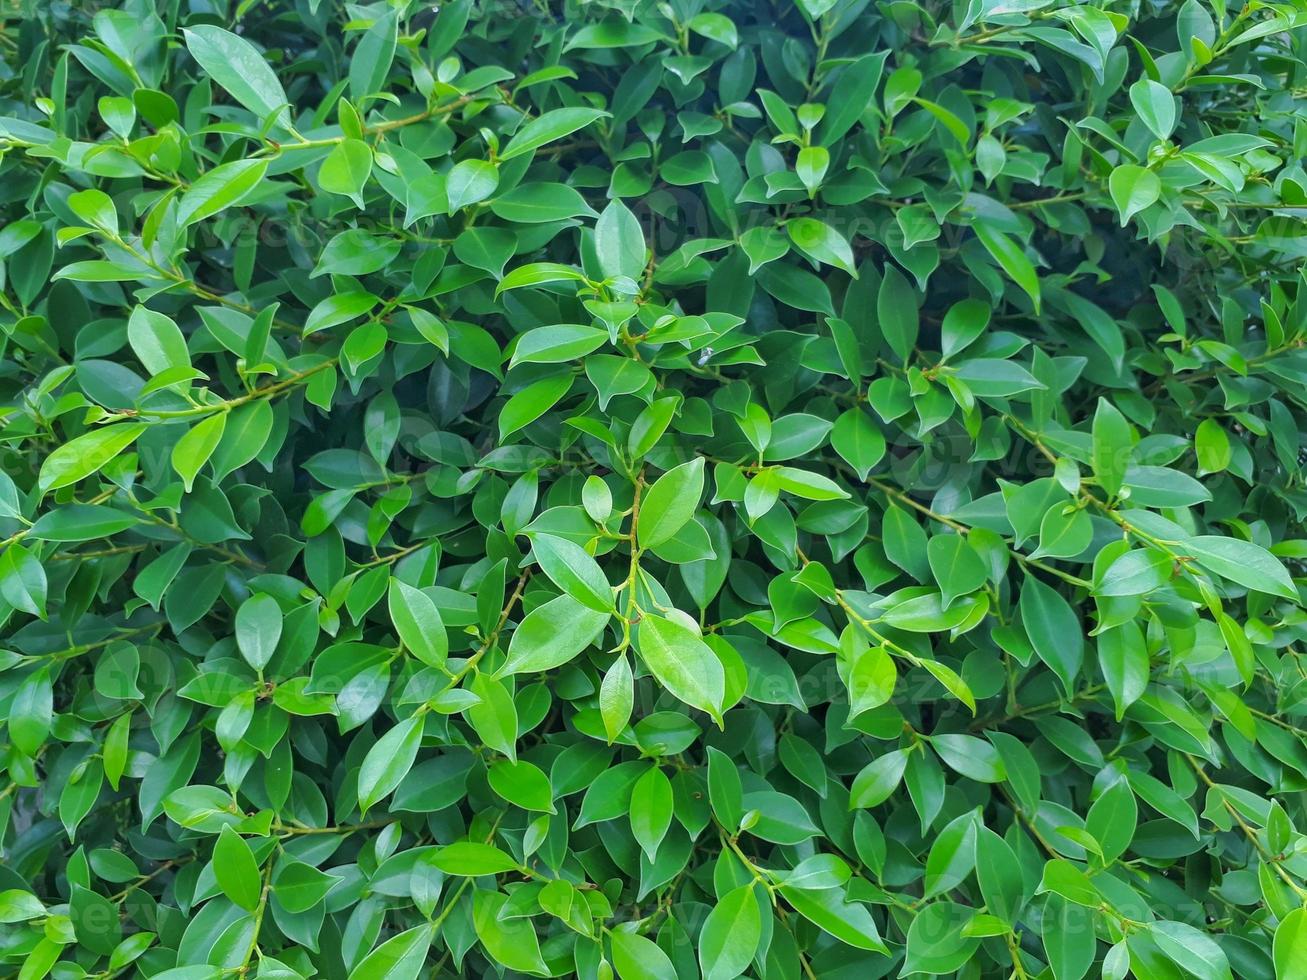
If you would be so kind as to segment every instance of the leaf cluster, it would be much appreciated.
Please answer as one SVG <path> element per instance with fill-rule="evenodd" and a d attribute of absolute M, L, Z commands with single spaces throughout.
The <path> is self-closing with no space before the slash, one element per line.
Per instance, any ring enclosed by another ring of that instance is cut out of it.
<path fill-rule="evenodd" d="M 786 980 L 891 976 L 1307 979 L 1307 631 L 1302 436 L 1307 420 L 1307 60 L 1304 0 L 1009 0 L 455 0 L 445 3 L 266 0 L 81 5 L 18 0 L 0 11 L 0 957 L 0 975 L 42 980 L 576 976 L 585 980 Z"/>

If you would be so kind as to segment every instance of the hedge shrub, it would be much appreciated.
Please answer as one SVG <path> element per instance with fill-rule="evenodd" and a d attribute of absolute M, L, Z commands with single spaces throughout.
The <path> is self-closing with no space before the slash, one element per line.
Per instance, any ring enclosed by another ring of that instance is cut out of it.
<path fill-rule="evenodd" d="M 0 77 L 0 403 L 0 973 L 24 980 L 573 975 L 590 980 L 783 980 L 893 976 L 1307 978 L 1307 779 L 1302 432 L 1306 418 L 1307 4 L 1215 1 L 635 0 L 339 4 L 328 0 L 128 0 L 107 7 L 22 0 L 6 5 Z"/>

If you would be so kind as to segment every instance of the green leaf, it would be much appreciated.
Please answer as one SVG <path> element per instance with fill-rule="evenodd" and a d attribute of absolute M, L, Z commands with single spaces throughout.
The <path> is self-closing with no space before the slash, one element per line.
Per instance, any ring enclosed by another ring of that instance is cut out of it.
<path fill-rule="evenodd" d="M 561 324 L 537 328 L 521 335 L 510 359 L 510 368 L 522 363 L 561 363 L 576 360 L 596 350 L 608 340 L 607 332 L 598 328 L 577 324 Z"/>
<path fill-rule="evenodd" d="M 400 722 L 386 732 L 368 752 L 358 770 L 358 796 L 360 808 L 365 812 L 396 789 L 413 765 L 421 742 L 424 718 L 420 715 L 415 715 Z"/>
<path fill-rule="evenodd" d="M 612 950 L 613 964 L 621 980 L 676 980 L 677 972 L 667 954 L 654 942 L 635 933 L 622 930 L 614 930 L 608 934 Z"/>
<path fill-rule="evenodd" d="M 900 361 L 906 362 L 917 340 L 919 329 L 919 316 L 915 292 L 897 267 L 890 265 L 885 268 L 877 298 L 877 318 L 886 341 Z"/>
<path fill-rule="evenodd" d="M 721 897 L 704 922 L 699 938 L 698 957 L 704 980 L 729 980 L 742 974 L 752 961 L 761 938 L 762 920 L 753 885 L 750 883 L 731 890 Z"/>
<path fill-rule="evenodd" d="M 1122 554 L 1108 566 L 1094 590 L 1095 594 L 1101 596 L 1141 596 L 1165 584 L 1171 577 L 1173 559 L 1164 552 L 1148 549 L 1135 549 Z"/>
<path fill-rule="evenodd" d="M 1109 179 L 1110 193 L 1120 215 L 1121 224 L 1123 228 L 1133 216 L 1149 207 L 1157 201 L 1161 195 L 1162 183 L 1158 175 L 1150 170 L 1131 164 L 1123 164 L 1113 169 Z"/>
<path fill-rule="evenodd" d="M 695 630 L 680 620 L 648 615 L 641 620 L 637 636 L 637 647 L 644 662 L 662 687 L 688 705 L 703 710 L 720 721 L 725 695 L 725 674 L 721 661 Z"/>
<path fill-rule="evenodd" d="M 270 662 L 283 630 L 283 616 L 279 605 L 273 597 L 265 593 L 259 593 L 246 600 L 239 608 L 235 619 L 237 644 L 242 656 L 256 671 L 260 671 Z"/>
<path fill-rule="evenodd" d="M 605 277 L 611 278 L 623 276 L 633 279 L 640 278 L 645 265 L 646 246 L 642 229 L 635 215 L 619 200 L 614 200 L 606 207 L 597 220 L 594 233 L 594 246 L 600 269 Z"/>
<path fill-rule="evenodd" d="M 68 208 L 81 220 L 92 227 L 117 235 L 119 226 L 118 215 L 112 198 L 99 189 L 92 188 L 69 194 L 67 201 Z"/>
<path fill-rule="evenodd" d="M 970 779 L 985 783 L 997 783 L 1007 779 L 1007 774 L 1002 759 L 992 745 L 977 737 L 963 734 L 944 734 L 932 736 L 930 744 L 943 761 L 951 768 Z"/>
<path fill-rule="evenodd" d="M 859 408 L 852 408 L 845 411 L 836 421 L 830 436 L 831 446 L 856 472 L 860 479 L 865 480 L 870 472 L 885 455 L 887 447 L 885 436 L 872 420 L 869 414 Z"/>
<path fill-rule="evenodd" d="M 710 746 L 707 751 L 708 759 L 708 784 L 711 807 L 717 818 L 732 833 L 738 827 L 743 814 L 742 799 L 742 785 L 738 768 L 730 758 L 719 750 Z"/>
<path fill-rule="evenodd" d="M 854 779 L 850 795 L 850 807 L 871 808 L 879 805 L 889 798 L 901 782 L 908 760 L 907 753 L 901 750 L 895 750 L 882 754 L 862 769 Z"/>
<path fill-rule="evenodd" d="M 534 927 L 528 919 L 506 917 L 502 914 L 509 897 L 501 893 L 479 888 L 473 895 L 473 923 L 476 935 L 492 958 L 509 969 L 536 975 L 547 975 L 548 970 L 542 958 L 538 940 Z"/>
<path fill-rule="evenodd" d="M 505 162 L 519 156 L 533 151 L 582 129 L 599 119 L 607 117 L 608 113 L 596 109 L 573 107 L 555 109 L 525 123 L 517 130 L 509 144 L 500 155 L 500 160 Z"/>
<path fill-rule="evenodd" d="M 817 136 L 822 144 L 828 146 L 845 136 L 856 123 L 861 115 L 874 101 L 874 94 L 882 75 L 888 52 L 882 51 L 864 55 L 845 67 L 840 74 L 827 101 L 827 109 L 817 129 Z"/>
<path fill-rule="evenodd" d="M 534 421 L 554 407 L 572 386 L 572 377 L 568 374 L 560 374 L 541 379 L 515 393 L 504 406 L 499 415 L 499 436 L 501 440 Z"/>
<path fill-rule="evenodd" d="M 867 909 L 859 903 L 847 901 L 842 889 L 805 890 L 782 884 L 778 892 L 801 916 L 841 942 L 854 948 L 889 955 L 888 949 L 882 941 L 873 919 Z"/>
<path fill-rule="evenodd" d="M 125 450 L 146 430 L 147 426 L 140 423 L 122 423 L 92 430 L 57 447 L 43 462 L 40 470 L 39 485 L 42 493 L 71 485 L 93 474 Z"/>
<path fill-rule="evenodd" d="M 45 620 L 48 595 L 48 577 L 42 564 L 35 556 L 20 544 L 15 543 L 10 545 L 0 557 L 0 596 L 9 606 Z"/>
<path fill-rule="evenodd" d="M 381 91 L 393 60 L 396 48 L 398 19 L 394 10 L 383 13 L 377 18 L 359 41 L 350 63 L 349 74 L 349 86 L 351 98 L 357 101 L 368 95 Z"/>
<path fill-rule="evenodd" d="M 1202 535 L 1186 539 L 1181 548 L 1192 556 L 1207 570 L 1247 588 L 1268 594 L 1296 600 L 1299 593 L 1283 564 L 1263 548 L 1253 543 L 1235 538 L 1216 535 Z"/>
<path fill-rule="evenodd" d="M 593 610 L 570 595 L 562 595 L 548 601 L 528 614 L 512 635 L 506 660 L 499 674 L 537 673 L 555 669 L 571 661 L 600 638 L 610 618 L 610 612 Z"/>
<path fill-rule="evenodd" d="M 857 278 L 852 248 L 843 235 L 826 223 L 812 218 L 795 218 L 786 223 L 786 229 L 792 242 L 803 252 L 816 261 L 837 267 Z"/>
<path fill-rule="evenodd" d="M 229 826 L 223 826 L 214 846 L 212 866 L 219 886 L 231 901 L 242 908 L 252 911 L 258 908 L 262 889 L 261 878 L 258 864 L 248 844 Z"/>
<path fill-rule="evenodd" d="M 634 689 L 631 665 L 623 652 L 610 666 L 604 675 L 599 692 L 599 708 L 607 742 L 611 745 L 625 731 L 634 707 Z"/>
<path fill-rule="evenodd" d="M 340 879 L 336 876 L 322 871 L 301 861 L 283 860 L 278 863 L 271 882 L 271 891 L 281 906 L 293 914 L 306 912 L 316 906 Z"/>
<path fill-rule="evenodd" d="M 462 161 L 455 165 L 447 175 L 446 184 L 449 212 L 453 214 L 464 208 L 482 201 L 491 196 L 500 183 L 499 171 L 496 165 L 487 161 L 471 159 Z"/>
<path fill-rule="evenodd" d="M 227 418 L 227 412 L 217 412 L 202 419 L 189 429 L 175 444 L 171 456 L 172 467 L 182 479 L 185 492 L 189 493 L 193 490 L 196 477 L 216 449 L 224 434 Z"/>
<path fill-rule="evenodd" d="M 1031 554 L 1031 558 L 1073 558 L 1083 553 L 1091 544 L 1094 532 L 1092 520 L 1083 508 L 1072 505 L 1067 506 L 1056 504 L 1046 511 L 1040 525 L 1039 547 Z"/>
<path fill-rule="evenodd" d="M 1297 908 L 1284 917 L 1275 929 L 1273 951 L 1276 977 L 1280 980 L 1301 980 L 1307 976 L 1307 909 Z"/>
<path fill-rule="evenodd" d="M 1129 424 L 1119 410 L 1105 399 L 1099 398 L 1092 426 L 1093 463 L 1094 473 L 1100 484 L 1110 495 L 1119 493 L 1129 466 L 1133 448 L 1132 432 Z"/>
<path fill-rule="evenodd" d="M 969 811 L 958 816 L 942 829 L 931 846 L 927 859 L 923 884 L 924 897 L 931 898 L 948 892 L 959 886 L 973 871 L 975 864 L 975 843 L 977 832 L 976 811 Z"/>
<path fill-rule="evenodd" d="M 658 849 L 672 822 L 673 794 L 671 783 L 658 766 L 654 764 L 633 784 L 630 805 L 630 819 L 632 835 L 650 861 L 656 860 Z"/>
<path fill-rule="evenodd" d="M 1087 873 L 1071 861 L 1058 858 L 1045 863 L 1038 893 L 1049 893 L 1060 896 L 1070 902 L 1089 908 L 1096 908 L 1103 903 L 1103 897 Z"/>
<path fill-rule="evenodd" d="M 68 911 L 77 943 L 84 948 L 102 956 L 112 954 L 122 938 L 122 930 L 116 906 L 97 892 L 80 884 L 72 884 L 71 889 L 71 898 Z"/>
<path fill-rule="evenodd" d="M 509 272 L 499 284 L 496 291 L 501 292 L 518 288 L 544 285 L 557 282 L 584 281 L 586 277 L 575 268 L 557 263 L 539 262 L 521 266 Z"/>
<path fill-rule="evenodd" d="M 885 647 L 861 645 L 847 658 L 844 676 L 849 695 L 849 718 L 853 719 L 888 702 L 893 695 L 897 680 L 897 672 L 894 662 Z"/>
<path fill-rule="evenodd" d="M 965 537 L 960 534 L 940 534 L 930 538 L 927 544 L 927 555 L 931 571 L 941 590 L 944 608 L 947 609 L 954 599 L 975 592 L 986 583 L 989 573 L 976 550 L 969 545 Z"/>
<path fill-rule="evenodd" d="M 449 874 L 470 877 L 498 874 L 518 869 L 518 863 L 509 855 L 493 845 L 470 842 L 459 842 L 441 847 L 431 859 L 434 866 Z"/>
<path fill-rule="evenodd" d="M 1212 980 L 1230 980 L 1232 975 L 1225 951 L 1209 935 L 1191 925 L 1175 921 L 1158 921 L 1150 924 L 1149 934 L 1168 958 L 1191 974 Z"/>
<path fill-rule="evenodd" d="M 975 844 L 976 854 L 976 878 L 986 907 L 1010 926 L 1014 926 L 1022 905 L 1025 887 L 1019 863 L 1011 848 L 1004 839 L 986 827 L 980 827 L 977 832 Z"/>
<path fill-rule="evenodd" d="M 522 183 L 491 201 L 490 208 L 497 217 L 513 224 L 531 224 L 561 221 L 576 217 L 596 217 L 596 214 L 579 192 L 567 184 L 542 182 L 532 183 Z"/>
<path fill-rule="evenodd" d="M 1028 573 L 1022 589 L 1019 604 L 1023 624 L 1036 654 L 1057 676 L 1065 693 L 1069 696 L 1083 660 L 1083 631 L 1073 609 L 1058 592 Z"/>
<path fill-rule="evenodd" d="M 554 584 L 587 608 L 602 613 L 613 612 L 613 591 L 601 568 L 592 556 L 578 545 L 563 537 L 545 534 L 532 535 L 532 552 L 541 568 Z"/>
<path fill-rule="evenodd" d="M 1105 864 L 1110 864 L 1125 852 L 1134 836 L 1136 829 L 1138 809 L 1134 796 L 1127 780 L 1119 779 L 1105 790 L 1090 808 L 1086 817 L 1086 830 L 1098 840 Z"/>
<path fill-rule="evenodd" d="M 128 339 L 133 351 L 149 373 L 155 376 L 173 368 L 190 367 L 191 361 L 185 338 L 175 322 L 164 314 L 154 312 L 137 305 L 128 320 Z"/>
<path fill-rule="evenodd" d="M 1232 460 L 1232 450 L 1229 437 L 1219 423 L 1209 418 L 1200 422 L 1195 432 L 1195 449 L 1199 464 L 1200 475 L 1219 472 L 1227 469 Z"/>
<path fill-rule="evenodd" d="M 405 931 L 387 940 L 362 959 L 349 974 L 348 980 L 416 980 L 424 965 L 434 930 L 430 924 L 424 924 Z"/>
<path fill-rule="evenodd" d="M 1096 945 L 1091 914 L 1088 910 L 1057 895 L 1051 895 L 1046 903 L 1041 937 L 1054 977 L 1085 977 L 1094 963 Z"/>
<path fill-rule="evenodd" d="M 241 203 L 253 193 L 264 179 L 269 163 L 261 159 L 235 161 L 215 167 L 196 180 L 182 196 L 177 206 L 177 218 L 181 225 L 192 225 Z"/>
<path fill-rule="evenodd" d="M 556 809 L 553 803 L 553 790 L 546 774 L 532 763 L 502 759 L 491 765 L 487 773 L 487 780 L 491 788 L 500 796 L 509 802 L 524 809 L 541 812 L 555 813 Z"/>
<path fill-rule="evenodd" d="M 1010 279 L 1020 287 L 1032 301 L 1036 315 L 1041 311 L 1041 291 L 1038 273 L 1019 245 L 1004 233 L 982 221 L 973 226 L 978 238 L 992 257 L 996 260 Z"/>
<path fill-rule="evenodd" d="M 1098 638 L 1098 650 L 1100 665 L 1106 682 L 1116 705 L 1116 715 L 1118 720 L 1123 717 L 1125 709 L 1142 695 L 1148 683 L 1150 668 L 1148 651 L 1143 634 L 1138 624 L 1131 620 L 1103 631 Z"/>
<path fill-rule="evenodd" d="M 1144 78 L 1132 84 L 1129 91 L 1130 101 L 1139 117 L 1159 140 L 1166 140 L 1175 128 L 1176 118 L 1175 99 L 1170 90 L 1158 82 L 1150 79 Z"/>
<path fill-rule="evenodd" d="M 444 623 L 437 606 L 425 592 L 414 588 L 397 579 L 391 579 L 388 591 L 388 610 L 404 647 L 426 665 L 439 669 L 444 666 L 449 648 L 449 642 Z"/>
<path fill-rule="evenodd" d="M 357 206 L 363 207 L 362 192 L 372 172 L 373 164 L 373 152 L 366 142 L 359 139 L 345 139 L 336 145 L 323 162 L 318 174 L 318 185 L 323 191 L 348 197 L 354 200 Z"/>
<path fill-rule="evenodd" d="M 801 149 L 797 155 L 795 169 L 798 177 L 810 196 L 814 196 L 822 185 L 830 164 L 830 152 L 823 146 L 808 146 Z"/>
<path fill-rule="evenodd" d="M 703 472 L 704 462 L 700 456 L 667 471 L 649 488 L 642 502 L 636 527 L 639 545 L 643 549 L 653 548 L 671 539 L 690 521 L 701 500 L 704 482 Z"/>
<path fill-rule="evenodd" d="M 254 46 L 243 38 L 213 25 L 199 25 L 182 31 L 188 51 L 208 76 L 224 88 L 242 105 L 256 115 L 260 123 L 269 118 L 275 118 L 277 124 L 284 129 L 290 125 L 286 94 L 278 78 Z"/>
<path fill-rule="evenodd" d="M 966 299 L 953 304 L 945 315 L 941 328 L 941 350 L 945 358 L 952 357 L 968 347 L 982 335 L 989 324 L 992 312 L 988 304 L 980 300 Z"/>
<path fill-rule="evenodd" d="M 34 895 L 30 892 L 18 889 L 8 889 L 0 893 L 0 922 L 7 923 L 21 922 L 44 916 L 46 912 L 45 905 Z"/>
<path fill-rule="evenodd" d="M 704 37 L 733 49 L 737 47 L 739 42 L 737 27 L 729 18 L 720 14 L 710 13 L 701 13 L 691 18 L 686 25 L 690 30 Z"/>
<path fill-rule="evenodd" d="M 466 713 L 468 720 L 486 745 L 511 758 L 516 758 L 515 744 L 518 733 L 518 714 L 511 693 L 504 683 L 485 674 L 478 673 L 468 687 L 469 691 L 477 700 L 466 708 Z"/>

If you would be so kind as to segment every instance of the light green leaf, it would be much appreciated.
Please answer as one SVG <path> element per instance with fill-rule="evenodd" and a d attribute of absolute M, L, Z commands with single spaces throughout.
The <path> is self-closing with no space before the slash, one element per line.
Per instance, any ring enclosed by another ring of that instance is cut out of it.
<path fill-rule="evenodd" d="M 1109 190 L 1120 215 L 1121 225 L 1125 226 L 1132 216 L 1149 207 L 1159 199 L 1162 188 L 1161 179 L 1152 171 L 1133 164 L 1123 164 L 1113 170 L 1109 179 Z"/>
<path fill-rule="evenodd" d="M 446 178 L 446 188 L 449 210 L 451 215 L 464 208 L 482 201 L 491 196 L 499 184 L 499 170 L 495 164 L 484 160 L 470 159 L 459 162 L 453 167 Z"/>
<path fill-rule="evenodd" d="M 621 980 L 676 980 L 678 974 L 666 953 L 654 942 L 635 933 L 623 930 L 615 930 L 608 934 L 612 950 L 613 964 Z"/>
<path fill-rule="evenodd" d="M 1175 98 L 1166 86 L 1145 77 L 1131 85 L 1129 92 L 1130 101 L 1139 117 L 1159 140 L 1167 139 L 1175 128 L 1176 119 Z"/>
<path fill-rule="evenodd" d="M 222 438 L 225 429 L 228 412 L 222 411 L 206 416 L 190 428 L 174 445 L 171 456 L 172 467 L 182 479 L 185 492 L 190 493 L 193 489 L 195 478 L 216 449 Z"/>
<path fill-rule="evenodd" d="M 570 596 L 590 609 L 605 614 L 613 611 L 613 590 L 598 563 L 587 551 L 568 539 L 551 534 L 537 534 L 532 536 L 532 554 L 551 581 Z"/>
<path fill-rule="evenodd" d="M 260 123 L 272 116 L 283 129 L 290 125 L 286 94 L 276 75 L 255 47 L 247 40 L 217 26 L 202 24 L 182 31 L 188 50 L 205 72 L 232 95 L 238 102 L 257 116 Z"/>
<path fill-rule="evenodd" d="M 185 337 L 172 319 L 166 315 L 148 310 L 142 306 L 136 306 L 128 320 L 128 339 L 133 351 L 149 373 L 155 376 L 173 368 L 190 368 L 191 362 Z"/>
<path fill-rule="evenodd" d="M 265 593 L 258 593 L 243 602 L 237 612 L 235 619 L 237 645 L 243 657 L 257 671 L 261 671 L 272 658 L 283 630 L 283 619 L 281 609 L 275 598 Z"/>
<path fill-rule="evenodd" d="M 704 922 L 699 940 L 698 957 L 704 980 L 731 980 L 744 972 L 752 961 L 761 937 L 761 915 L 752 882 L 731 890 L 721 897 Z"/>
<path fill-rule="evenodd" d="M 703 473 L 704 463 L 702 457 L 697 457 L 666 472 L 649 488 L 642 501 L 637 524 L 638 543 L 642 549 L 655 547 L 671 539 L 692 517 L 702 497 L 704 480 Z"/>
<path fill-rule="evenodd" d="M 367 955 L 349 974 L 348 980 L 416 980 L 423 968 L 435 929 L 429 924 L 423 924 L 392 937 Z"/>
<path fill-rule="evenodd" d="M 610 618 L 609 610 L 599 611 L 583 604 L 571 595 L 562 595 L 554 598 L 531 611 L 513 633 L 506 660 L 499 674 L 538 673 L 554 669 L 571 661 L 600 637 Z"/>
<path fill-rule="evenodd" d="M 1041 311 L 1041 293 L 1039 275 L 1021 247 L 1007 235 L 982 220 L 973 226 L 977 237 L 1014 283 L 1018 285 L 1031 299 L 1036 315 Z"/>
<path fill-rule="evenodd" d="M 1247 588 L 1289 599 L 1297 599 L 1298 591 L 1283 564 L 1266 550 L 1258 545 L 1237 538 L 1214 535 L 1200 535 L 1186 540 L 1181 547 L 1206 569 Z"/>
<path fill-rule="evenodd" d="M 392 579 L 388 591 L 388 607 L 391 618 L 403 644 L 416 657 L 429 666 L 439 669 L 444 666 L 449 647 L 448 636 L 438 608 L 426 593 L 412 587 L 397 579 Z"/>
<path fill-rule="evenodd" d="M 324 191 L 348 197 L 354 200 L 357 206 L 363 207 L 362 192 L 371 174 L 373 165 L 373 152 L 366 142 L 359 139 L 345 139 L 335 146 L 324 161 L 318 172 L 318 185 Z"/>
<path fill-rule="evenodd" d="M 73 484 L 93 474 L 127 448 L 146 430 L 147 426 L 141 423 L 119 423 L 90 431 L 58 446 L 42 463 L 38 483 L 43 493 Z"/>
<path fill-rule="evenodd" d="M 182 196 L 177 207 L 177 220 L 182 226 L 193 225 L 226 209 L 238 205 L 252 194 L 264 179 L 269 162 L 261 159 L 235 161 L 217 166 L 203 174 Z"/>
<path fill-rule="evenodd" d="M 1307 908 L 1296 908 L 1283 918 L 1275 930 L 1273 952 L 1277 980 L 1304 980 L 1307 976 Z"/>
<path fill-rule="evenodd" d="M 697 631 L 679 620 L 647 614 L 640 622 L 637 638 L 637 646 L 643 660 L 660 684 L 681 701 L 706 712 L 720 721 L 725 692 L 725 673 L 719 658 L 703 641 Z"/>
<path fill-rule="evenodd" d="M 400 722 L 386 732 L 368 752 L 358 770 L 358 796 L 360 808 L 365 812 L 382 799 L 394 791 L 412 767 L 421 743 L 424 717 L 416 714 Z"/>
<path fill-rule="evenodd" d="M 645 265 L 646 246 L 642 229 L 637 218 L 620 200 L 614 200 L 601 213 L 596 223 L 594 235 L 594 246 L 600 269 L 607 278 L 614 278 L 620 276 L 636 279 L 640 277 Z"/>
<path fill-rule="evenodd" d="M 505 162 L 562 138 L 587 126 L 599 119 L 607 117 L 608 113 L 597 109 L 570 107 L 552 110 L 523 124 L 517 131 L 508 145 L 500 155 L 500 160 Z"/>
<path fill-rule="evenodd" d="M 431 859 L 434 866 L 448 874 L 470 877 L 498 874 L 518 869 L 519 865 L 511 856 L 493 845 L 473 842 L 458 842 L 441 847 Z"/>
<path fill-rule="evenodd" d="M 252 911 L 258 907 L 262 888 L 259 867 L 249 846 L 230 826 L 224 826 L 220 832 L 214 847 L 212 867 L 219 886 L 230 900 L 244 909 Z"/>
<path fill-rule="evenodd" d="M 671 784 L 667 777 L 657 765 L 653 765 L 637 780 L 632 788 L 630 807 L 630 820 L 632 835 L 650 861 L 656 860 L 658 849 L 671 824 L 673 812 L 673 793 Z"/>

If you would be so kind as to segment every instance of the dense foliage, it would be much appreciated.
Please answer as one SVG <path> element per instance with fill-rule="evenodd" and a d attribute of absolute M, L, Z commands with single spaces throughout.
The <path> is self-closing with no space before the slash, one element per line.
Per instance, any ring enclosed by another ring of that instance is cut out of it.
<path fill-rule="evenodd" d="M 108 6 L 8 0 L 0 40 L 0 976 L 399 980 L 504 974 L 636 980 L 957 977 L 1307 978 L 1307 635 L 1302 434 L 1307 416 L 1307 115 L 1307 2 L 1008 0 L 632 0 L 341 4 L 330 0 L 127 0 Z"/>

